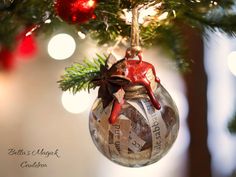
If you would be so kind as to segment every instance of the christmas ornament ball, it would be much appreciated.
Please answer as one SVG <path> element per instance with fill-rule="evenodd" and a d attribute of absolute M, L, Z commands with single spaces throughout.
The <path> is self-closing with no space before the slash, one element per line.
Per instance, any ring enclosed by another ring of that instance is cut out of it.
<path fill-rule="evenodd" d="M 110 103 L 107 107 L 103 108 L 102 101 L 99 97 L 95 102 L 91 110 L 89 123 L 90 133 L 94 143 L 99 151 L 105 156 L 112 161 L 123 166 L 132 167 L 139 167 L 148 165 L 158 161 L 169 151 L 176 139 L 179 129 L 179 119 L 177 107 L 169 94 L 163 86 L 159 83 L 155 85 L 154 94 L 161 107 L 158 111 L 153 105 L 142 86 L 132 86 L 126 90 L 125 101 L 121 108 L 117 121 L 113 124 L 109 123 L 109 117 L 111 113 L 113 103 Z"/>
<path fill-rule="evenodd" d="M 94 13 L 94 12 L 96 5 L 96 0 L 56 0 L 55 3 L 55 9 L 58 16 L 63 20 L 69 23 L 79 23 L 79 24 L 88 22 L 89 20 L 94 18 L 96 17 Z"/>
<path fill-rule="evenodd" d="M 19 42 L 16 48 L 16 54 L 22 58 L 23 59 L 30 59 L 34 56 L 36 55 L 37 51 L 37 45 L 36 40 L 34 36 L 35 35 L 29 35 L 27 36 L 23 36 L 20 40 L 19 38 Z"/>
<path fill-rule="evenodd" d="M 15 58 L 13 52 L 9 49 L 5 47 L 1 47 L 3 48 L 0 48 L 0 70 L 2 69 L 6 71 L 11 71 L 14 67 L 16 63 Z"/>

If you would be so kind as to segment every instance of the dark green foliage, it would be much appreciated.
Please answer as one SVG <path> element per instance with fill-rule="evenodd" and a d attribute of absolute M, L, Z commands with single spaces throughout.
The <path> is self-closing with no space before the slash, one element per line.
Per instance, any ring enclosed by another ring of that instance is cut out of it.
<path fill-rule="evenodd" d="M 83 89 L 91 89 L 95 87 L 91 81 L 95 78 L 100 76 L 100 69 L 101 65 L 105 66 L 105 61 L 107 57 L 108 56 L 103 56 L 97 55 L 97 58 L 92 61 L 91 61 L 87 59 L 84 60 L 83 63 L 76 63 L 69 67 L 65 69 L 65 73 L 62 76 L 60 81 L 58 81 L 60 87 L 63 91 L 67 91 L 68 90 L 73 92 L 74 93 L 75 93 Z"/>
<path fill-rule="evenodd" d="M 14 47 L 16 35 L 26 27 L 36 24 L 40 25 L 40 28 L 35 33 L 45 34 L 49 32 L 52 32 L 60 26 L 68 28 L 72 31 L 78 32 L 78 30 L 90 35 L 97 40 L 98 44 L 112 44 L 122 37 L 127 39 L 129 42 L 131 27 L 124 20 L 119 17 L 123 14 L 123 9 L 131 9 L 134 5 L 145 6 L 150 6 L 150 2 L 153 5 L 161 2 L 161 6 L 157 9 L 157 14 L 146 23 L 141 26 L 141 42 L 142 46 L 149 47 L 153 45 L 159 45 L 182 67 L 187 65 L 187 61 L 184 57 L 184 52 L 186 48 L 184 45 L 183 38 L 181 34 L 179 24 L 186 25 L 194 28 L 198 28 L 201 33 L 205 36 L 205 29 L 209 29 L 213 31 L 219 30 L 231 36 L 235 36 L 236 32 L 236 15 L 232 10 L 235 0 L 200 0 L 131 0 L 100 0 L 96 8 L 95 13 L 97 17 L 95 20 L 91 20 L 87 23 L 79 25 L 72 25 L 61 21 L 56 15 L 54 11 L 54 4 L 53 0 L 15 0 L 11 6 L 1 11 L 0 12 L 0 45 L 9 46 Z M 167 18 L 160 20 L 158 16 L 168 12 Z M 48 19 L 52 20 L 50 24 L 43 23 Z M 180 22 L 177 25 L 176 21 Z"/>
<path fill-rule="evenodd" d="M 9 48 L 12 46 L 13 41 L 15 41 L 15 38 L 18 33 L 19 29 L 18 27 L 22 25 L 18 22 L 12 19 L 8 12 L 3 12 L 2 14 L 4 15 L 0 16 L 0 20 L 1 24 L 0 29 L 0 47 L 2 43 L 3 44 Z"/>
<path fill-rule="evenodd" d="M 145 33 L 141 33 L 141 37 L 142 41 L 144 44 L 155 45 L 160 45 L 169 56 L 176 61 L 177 65 L 181 71 L 185 71 L 187 69 L 188 65 L 188 61 L 186 61 L 184 56 L 186 48 L 183 44 L 184 43 L 182 34 L 176 25 L 170 24 L 171 25 L 159 26 L 158 27 L 151 29 L 153 28 L 144 28 L 141 30 Z"/>
<path fill-rule="evenodd" d="M 28 28 L 32 27 L 34 25 L 40 25 L 44 30 L 45 28 L 46 27 L 50 27 L 52 26 L 44 23 L 47 19 L 51 19 L 52 21 L 56 20 L 56 17 L 53 10 L 53 1 L 51 0 L 44 0 L 40 1 L 36 0 L 14 0 L 13 4 L 8 8 L 4 10 L 0 11 L 0 24 L 1 22 L 0 31 L 0 46 L 2 45 L 10 47 L 14 47 L 17 35 Z"/>
<path fill-rule="evenodd" d="M 92 37 L 95 39 L 97 39 L 99 44 L 103 44 L 111 42 L 114 42 L 117 38 L 119 36 L 125 37 L 129 37 L 130 33 L 130 26 L 127 25 L 123 20 L 118 17 L 121 12 L 120 2 L 118 1 L 101 0 L 98 5 L 96 9 L 95 13 L 97 17 L 96 19 L 89 22 L 89 23 L 78 26 L 78 30 L 80 30 L 86 33 L 90 32 Z M 122 4 L 125 5 L 127 4 Z"/>

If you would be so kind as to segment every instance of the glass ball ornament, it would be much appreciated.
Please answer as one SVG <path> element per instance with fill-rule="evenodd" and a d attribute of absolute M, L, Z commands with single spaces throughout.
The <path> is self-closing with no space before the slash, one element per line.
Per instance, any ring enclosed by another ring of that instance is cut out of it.
<path fill-rule="evenodd" d="M 169 150 L 171 148 L 177 137 L 179 129 L 179 117 L 177 108 L 172 98 L 163 86 L 159 82 L 152 87 L 155 87 L 154 92 L 155 97 L 158 101 L 161 107 L 160 110 L 155 109 L 147 94 L 143 86 L 133 86 L 126 89 L 126 93 L 124 97 L 124 102 L 118 115 L 117 121 L 113 124 L 109 123 L 109 117 L 111 113 L 113 104 L 112 102 L 104 109 L 101 98 L 97 98 L 93 105 L 92 109 L 90 113 L 89 124 L 90 133 L 94 143 L 99 151 L 110 160 L 123 166 L 132 167 L 142 167 L 159 161 Z"/>

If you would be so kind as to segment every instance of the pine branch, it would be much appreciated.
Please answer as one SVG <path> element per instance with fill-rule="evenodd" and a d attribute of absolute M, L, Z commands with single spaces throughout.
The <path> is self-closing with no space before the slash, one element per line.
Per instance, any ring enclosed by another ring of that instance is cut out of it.
<path fill-rule="evenodd" d="M 6 9 L 2 11 L 0 11 L 0 20 L 1 24 L 0 31 L 0 45 L 11 47 L 13 48 L 16 43 L 15 44 L 16 36 L 21 32 L 27 28 L 32 26 L 33 25 L 40 25 L 45 33 L 45 28 L 49 27 L 51 28 L 52 26 L 45 23 L 44 22 L 48 19 L 52 19 L 50 20 L 54 22 L 56 17 L 53 6 L 53 1 L 51 0 L 37 1 L 39 0 L 14 0 L 12 4 Z M 40 30 L 41 28 L 39 28 L 39 32 Z"/>
<path fill-rule="evenodd" d="M 187 70 L 188 66 L 189 66 L 188 61 L 185 57 L 185 54 L 186 48 L 184 45 L 183 37 L 179 29 L 176 24 L 174 25 L 169 23 L 169 25 L 164 25 L 156 26 L 156 28 L 152 28 L 146 27 L 147 28 L 142 28 L 141 37 L 143 44 L 156 45 L 160 46 L 171 58 L 175 60 L 178 67 L 183 72 Z"/>
<path fill-rule="evenodd" d="M 91 37 L 96 40 L 97 40 L 99 45 L 103 45 L 102 44 L 115 42 L 119 36 L 125 37 L 129 38 L 130 32 L 130 25 L 125 24 L 125 21 L 120 18 L 122 8 L 129 8 L 131 2 L 127 1 L 122 1 L 112 0 L 101 0 L 96 8 L 95 13 L 97 17 L 96 19 L 89 22 L 90 23 L 83 24 L 78 26 L 78 30 L 83 32 L 86 33 L 90 33 Z"/>
<path fill-rule="evenodd" d="M 236 14 L 228 15 L 224 15 L 220 16 L 215 15 L 207 18 L 202 17 L 191 14 L 188 14 L 188 18 L 189 17 L 196 21 L 195 24 L 198 23 L 197 25 L 199 29 L 208 29 L 212 31 L 216 31 L 218 30 L 223 32 L 230 36 L 235 36 L 236 34 L 236 23 L 235 18 L 236 20 Z"/>
<path fill-rule="evenodd" d="M 234 0 L 206 0 L 202 1 L 196 0 L 117 0 L 99 0 L 95 12 L 97 18 L 86 23 L 78 25 L 72 25 L 62 21 L 60 19 L 56 14 L 54 10 L 54 0 L 45 0 L 41 1 L 37 0 L 14 0 L 14 3 L 9 7 L 1 11 L 0 12 L 0 20 L 1 24 L 0 31 L 0 45 L 14 48 L 16 37 L 23 30 L 32 25 L 40 25 L 40 28 L 36 30 L 37 34 L 43 34 L 52 32 L 59 27 L 65 28 L 76 33 L 78 30 L 86 34 L 90 34 L 93 39 L 97 40 L 98 44 L 112 44 L 121 38 L 120 37 L 130 40 L 130 26 L 125 20 L 121 18 L 124 9 L 130 10 L 133 5 L 162 4 L 157 10 L 156 8 L 157 14 L 141 26 L 142 45 L 147 47 L 158 44 L 167 50 L 172 58 L 176 59 L 177 63 L 181 66 L 186 65 L 186 60 L 183 59 L 185 47 L 182 42 L 183 38 L 179 33 L 179 29 L 175 25 L 176 20 L 186 24 L 191 27 L 200 29 L 204 33 L 205 29 L 209 29 L 212 31 L 220 30 L 232 36 L 236 36 L 236 14 L 232 14 L 232 8 L 235 2 Z M 168 14 L 165 20 L 158 18 L 165 13 Z M 45 23 L 46 19 L 50 19 L 51 23 Z"/>
<path fill-rule="evenodd" d="M 2 17 L 0 12 L 0 20 L 1 24 L 0 29 L 0 47 L 2 43 L 6 47 L 11 48 L 13 44 L 12 40 L 13 41 L 15 41 L 16 37 L 16 36 L 19 32 L 19 27 L 22 25 L 17 21 L 13 20 L 9 14 L 10 13 L 4 12 Z"/>
<path fill-rule="evenodd" d="M 59 85 L 59 86 L 63 91 L 67 91 L 68 90 L 73 92 L 74 93 L 84 89 L 91 89 L 95 88 L 95 84 L 94 86 L 93 83 L 91 83 L 92 80 L 100 75 L 100 67 L 105 65 L 105 61 L 107 57 L 108 56 L 101 56 L 97 54 L 97 58 L 92 60 L 94 61 L 93 62 L 86 59 L 82 62 L 84 63 L 76 63 L 69 67 L 65 69 L 65 71 L 64 75 L 61 76 L 61 80 L 58 81 Z"/>

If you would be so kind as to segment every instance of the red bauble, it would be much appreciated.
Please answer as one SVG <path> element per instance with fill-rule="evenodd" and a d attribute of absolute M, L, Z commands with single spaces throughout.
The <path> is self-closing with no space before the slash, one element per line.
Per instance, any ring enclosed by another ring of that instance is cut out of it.
<path fill-rule="evenodd" d="M 40 27 L 39 25 L 33 25 L 30 27 L 28 27 L 23 31 L 17 35 L 16 40 L 17 44 L 15 50 L 14 49 L 15 56 L 20 58 L 21 59 L 30 59 L 36 55 L 37 53 L 38 46 L 37 45 L 34 33 L 32 33 Z"/>
<path fill-rule="evenodd" d="M 31 58 L 36 55 L 37 49 L 37 45 L 35 41 L 35 39 L 33 35 L 27 35 L 29 36 L 24 36 L 23 38 L 19 40 L 19 43 L 16 49 L 16 55 L 21 57 L 22 58 L 26 59 Z"/>
<path fill-rule="evenodd" d="M 8 48 L 4 47 L 3 46 L 1 50 L 0 48 L 0 69 L 1 67 L 4 71 L 5 70 L 9 71 L 13 69 L 15 65 L 15 58 L 13 53 Z"/>
<path fill-rule="evenodd" d="M 58 16 L 65 21 L 69 23 L 79 23 L 79 24 L 87 22 L 91 19 L 95 18 L 94 9 L 95 11 L 96 4 L 96 0 L 56 0 L 55 5 L 55 9 Z"/>

